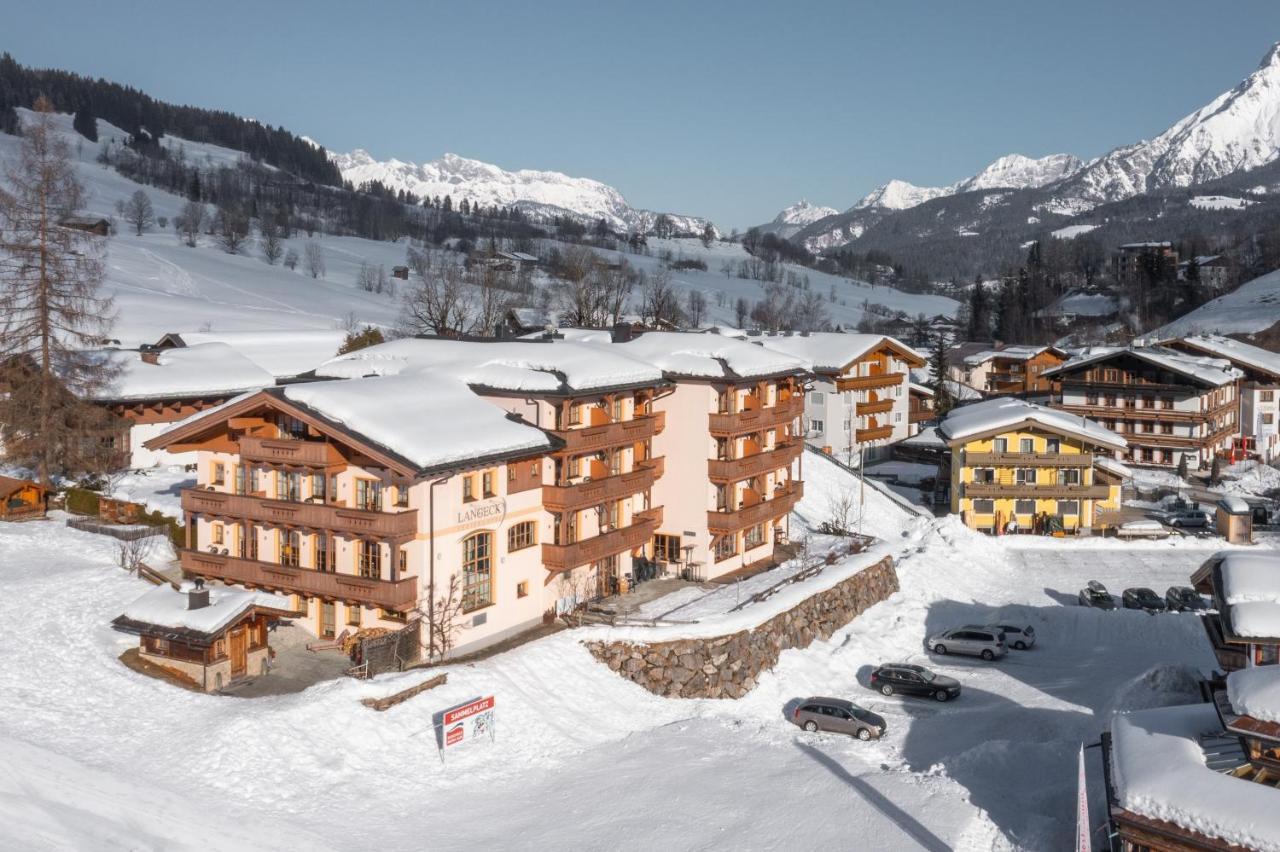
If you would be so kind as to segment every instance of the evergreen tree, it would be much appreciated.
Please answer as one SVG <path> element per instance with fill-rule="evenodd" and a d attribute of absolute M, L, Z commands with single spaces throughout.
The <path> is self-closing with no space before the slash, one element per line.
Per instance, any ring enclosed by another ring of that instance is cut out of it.
<path fill-rule="evenodd" d="M 990 311 L 987 300 L 987 295 L 980 276 L 975 278 L 969 301 L 967 336 L 969 340 L 977 341 L 986 340 L 990 337 Z"/>
<path fill-rule="evenodd" d="M 931 364 L 934 380 L 934 406 L 937 417 L 942 417 L 954 406 L 954 400 L 950 391 L 948 381 L 948 365 L 947 340 L 945 335 L 940 329 L 935 336 L 933 342 L 934 348 L 931 358 Z"/>
<path fill-rule="evenodd" d="M 76 111 L 73 118 L 73 129 L 86 139 L 92 142 L 98 142 L 97 121 L 90 106 L 85 105 Z"/>

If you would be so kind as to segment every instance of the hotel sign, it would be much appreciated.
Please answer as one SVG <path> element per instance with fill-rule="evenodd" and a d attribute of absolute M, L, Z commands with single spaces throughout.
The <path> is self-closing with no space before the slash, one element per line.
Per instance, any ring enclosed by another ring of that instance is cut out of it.
<path fill-rule="evenodd" d="M 493 525 L 500 526 L 504 521 L 507 507 L 505 499 L 498 497 L 466 504 L 456 512 L 456 522 L 459 526 L 482 525 Z"/>

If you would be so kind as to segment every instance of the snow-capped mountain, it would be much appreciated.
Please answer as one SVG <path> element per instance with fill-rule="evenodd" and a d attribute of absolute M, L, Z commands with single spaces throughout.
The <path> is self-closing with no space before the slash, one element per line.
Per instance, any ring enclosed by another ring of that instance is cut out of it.
<path fill-rule="evenodd" d="M 807 226 L 829 216 L 836 215 L 840 212 L 833 208 L 811 204 L 808 200 L 803 199 L 785 208 L 769 223 L 758 228 L 763 232 L 773 233 L 784 238 L 788 238 Z"/>
<path fill-rule="evenodd" d="M 1076 173 L 1083 165 L 1079 158 L 1069 154 L 1056 154 L 1037 159 L 1018 154 L 1011 154 L 999 158 L 974 175 L 944 187 L 923 187 L 895 179 L 879 187 L 857 202 L 852 209 L 879 208 L 893 210 L 907 209 L 931 200 L 963 192 L 988 189 L 1019 189 L 1043 187 Z"/>
<path fill-rule="evenodd" d="M 473 204 L 519 208 L 535 219 L 548 219 L 560 215 L 569 215 L 592 223 L 602 218 L 618 231 L 648 230 L 659 214 L 631 207 L 617 189 L 596 180 L 572 177 L 561 172 L 525 169 L 509 171 L 488 163 L 451 154 L 420 164 L 393 159 L 378 161 L 365 150 L 358 149 L 349 153 L 330 154 L 344 178 L 356 185 L 375 180 L 393 189 L 411 192 L 420 197 L 450 196 L 455 205 L 466 199 Z M 696 233 L 701 231 L 707 220 L 696 217 L 671 215 L 678 232 Z"/>
<path fill-rule="evenodd" d="M 1149 191 L 1169 187 L 1184 187 L 1209 181 L 1269 163 L 1280 155 L 1280 43 L 1272 47 L 1257 69 L 1235 87 L 1179 121 L 1152 140 L 1118 148 L 1086 166 L 1057 192 L 1047 208 L 1075 213 L 1101 203 L 1121 200 Z"/>

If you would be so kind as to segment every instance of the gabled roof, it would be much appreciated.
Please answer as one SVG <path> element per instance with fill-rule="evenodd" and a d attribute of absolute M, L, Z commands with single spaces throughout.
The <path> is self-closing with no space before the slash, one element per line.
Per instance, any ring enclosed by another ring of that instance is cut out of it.
<path fill-rule="evenodd" d="M 153 353 L 155 363 L 144 360 L 144 353 L 128 350 L 99 350 L 93 353 L 94 357 L 109 363 L 116 370 L 113 379 L 92 394 L 92 398 L 101 401 L 120 401 L 187 398 L 201 396 L 228 396 L 273 385 L 276 377 L 225 343 L 204 343 L 188 347 L 168 349 Z"/>
<path fill-rule="evenodd" d="M 1230 383 L 1240 377 L 1240 372 L 1224 359 L 1193 356 L 1161 346 L 1145 346 L 1109 347 L 1104 346 L 1088 348 L 1065 363 L 1044 372 L 1043 376 L 1064 376 L 1082 367 L 1104 362 L 1123 357 L 1133 357 L 1152 365 L 1172 372 L 1200 385 L 1210 387 L 1219 387 Z"/>
<path fill-rule="evenodd" d="M 939 432 L 950 444 L 980 436 L 1009 430 L 1025 425 L 1036 426 L 1051 432 L 1078 437 L 1093 445 L 1121 449 L 1128 446 L 1124 438 L 1094 422 L 1078 416 L 1011 397 L 997 397 L 980 402 L 955 408 L 950 411 L 939 426 Z"/>
<path fill-rule="evenodd" d="M 1002 359 L 1026 361 L 1046 352 L 1050 352 L 1060 357 L 1066 358 L 1067 352 L 1055 346 L 1016 345 L 1006 345 L 982 350 L 963 356 L 964 363 L 969 366 L 974 366 L 998 358 Z"/>
<path fill-rule="evenodd" d="M 609 348 L 654 366 L 670 377 L 709 379 L 761 378 L 807 372 L 805 361 L 771 348 L 731 337 L 693 332 L 647 332 L 627 342 L 612 344 Z"/>
<path fill-rule="evenodd" d="M 1280 354 L 1235 339 L 1217 335 L 1197 335 L 1169 341 L 1170 345 L 1188 348 L 1202 353 L 1229 361 L 1237 367 L 1262 373 L 1272 378 L 1280 380 Z"/>
<path fill-rule="evenodd" d="M 185 346 L 190 347 L 213 342 L 226 344 L 276 378 L 287 378 L 304 374 L 336 355 L 346 336 L 345 331 L 332 329 L 310 330 L 287 330 L 274 329 L 263 331 L 214 332 L 192 331 L 165 334 L 156 346 Z"/>
<path fill-rule="evenodd" d="M 831 332 L 812 332 L 792 335 L 771 334 L 753 338 L 753 342 L 801 360 L 812 370 L 822 372 L 837 372 L 842 371 L 868 354 L 882 348 L 887 348 L 893 351 L 911 367 L 924 366 L 925 360 L 923 355 L 894 338 L 875 334 L 847 334 Z"/>
<path fill-rule="evenodd" d="M 130 633 L 161 636 L 168 635 L 205 644 L 212 642 L 224 631 L 255 610 L 272 615 L 285 616 L 297 615 L 288 598 L 267 592 L 219 586 L 207 586 L 209 605 L 195 609 L 188 608 L 191 583 L 184 583 L 181 590 L 167 584 L 158 585 L 127 605 L 123 613 L 112 621 L 114 628 Z"/>
<path fill-rule="evenodd" d="M 46 493 L 51 489 L 34 481 L 4 476 L 0 475 L 0 500 L 6 499 L 19 491 L 29 487 L 38 489 L 41 493 Z"/>

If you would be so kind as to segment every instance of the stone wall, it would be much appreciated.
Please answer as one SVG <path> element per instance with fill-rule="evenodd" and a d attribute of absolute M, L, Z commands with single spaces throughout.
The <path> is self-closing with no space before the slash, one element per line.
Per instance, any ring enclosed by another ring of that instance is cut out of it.
<path fill-rule="evenodd" d="M 826 639 L 865 610 L 898 590 L 899 583 L 891 556 L 884 559 L 753 628 L 728 635 L 647 643 L 589 641 L 585 643 L 590 653 L 613 670 L 658 695 L 673 697 L 739 698 L 754 688 L 761 672 L 772 669 L 784 649 L 806 647 L 816 639 Z"/>

